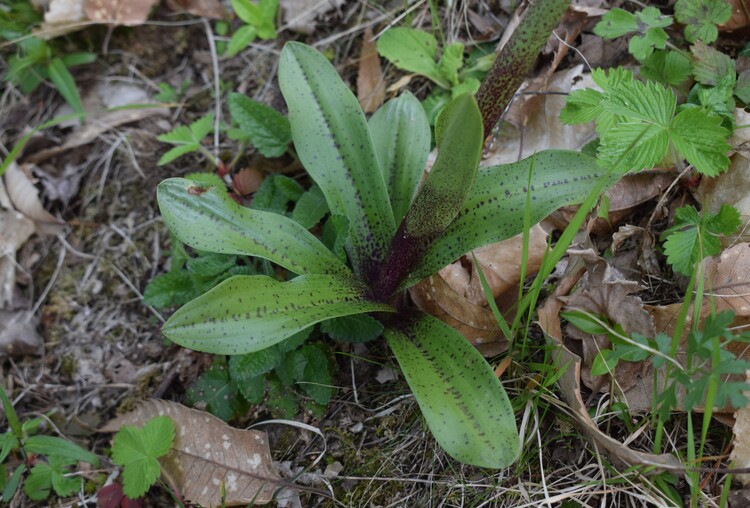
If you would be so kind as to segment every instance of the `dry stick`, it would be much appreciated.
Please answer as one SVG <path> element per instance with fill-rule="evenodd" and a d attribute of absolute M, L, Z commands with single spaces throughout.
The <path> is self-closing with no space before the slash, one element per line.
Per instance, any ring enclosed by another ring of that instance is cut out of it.
<path fill-rule="evenodd" d="M 482 83 L 476 97 L 482 115 L 485 135 L 489 133 L 498 121 L 517 90 L 533 69 L 539 54 L 548 37 L 568 7 L 570 0 L 536 0 L 529 4 L 519 24 L 510 38 L 500 51 L 495 62 Z"/>

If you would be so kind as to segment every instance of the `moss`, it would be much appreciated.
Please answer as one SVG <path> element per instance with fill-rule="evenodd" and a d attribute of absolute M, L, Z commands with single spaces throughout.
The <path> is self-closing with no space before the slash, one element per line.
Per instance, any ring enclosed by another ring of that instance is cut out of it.
<path fill-rule="evenodd" d="M 76 356 L 72 354 L 64 354 L 61 360 L 60 369 L 60 375 L 64 377 L 73 378 L 78 370 L 78 365 Z"/>

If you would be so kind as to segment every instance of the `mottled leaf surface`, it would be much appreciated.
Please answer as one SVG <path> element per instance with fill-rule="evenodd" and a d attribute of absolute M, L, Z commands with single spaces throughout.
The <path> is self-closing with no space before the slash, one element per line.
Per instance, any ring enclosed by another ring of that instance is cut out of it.
<path fill-rule="evenodd" d="M 225 189 L 181 178 L 169 178 L 158 185 L 157 197 L 163 218 L 172 233 L 185 243 L 194 248 L 218 253 L 256 256 L 270 260 L 297 274 L 317 273 L 346 275 L 350 273 L 347 267 L 316 238 L 297 222 L 276 213 L 242 207 L 229 197 Z"/>
<path fill-rule="evenodd" d="M 417 400 L 428 425 L 439 444 L 453 457 L 462 462 L 483 467 L 502 468 L 511 465 L 519 454 L 520 445 L 514 414 L 509 400 L 499 380 L 483 357 L 457 332 L 434 317 L 421 314 L 399 325 L 386 327 L 385 336 L 396 356 L 406 379 Z"/>
<path fill-rule="evenodd" d="M 387 188 L 396 223 L 402 220 L 411 203 L 421 179 L 430 148 L 431 135 L 428 119 L 420 102 L 408 91 L 388 102 L 370 118 L 369 124 L 377 155 Z"/>
<path fill-rule="evenodd" d="M 304 275 L 287 282 L 281 282 L 266 276 L 238 276 L 230 278 L 182 307 L 167 321 L 162 330 L 169 339 L 189 349 L 217 354 L 245 354 L 269 347 L 314 324 L 323 320 L 346 315 L 377 311 L 390 312 L 394 310 L 390 306 L 366 300 L 365 288 L 349 279 L 320 274 L 316 275 Z"/>
<path fill-rule="evenodd" d="M 283 49 L 279 66 L 279 83 L 288 106 L 295 148 L 300 159 L 325 196 L 332 214 L 346 216 L 349 220 L 350 230 L 346 248 L 356 274 L 367 278 L 375 265 L 385 257 L 389 241 L 395 229 L 393 215 L 366 119 L 356 98 L 342 81 L 329 61 L 317 51 L 300 43 L 290 42 Z"/>
<path fill-rule="evenodd" d="M 595 159 L 577 152 L 561 150 L 547 150 L 519 162 L 479 169 L 471 191 L 458 215 L 441 237 L 434 242 L 402 287 L 408 287 L 445 266 L 472 249 L 511 237 L 522 231 L 530 169 L 532 169 L 530 191 L 531 200 L 530 223 L 534 224 L 559 207 L 579 203 L 601 178 L 606 178 Z"/>

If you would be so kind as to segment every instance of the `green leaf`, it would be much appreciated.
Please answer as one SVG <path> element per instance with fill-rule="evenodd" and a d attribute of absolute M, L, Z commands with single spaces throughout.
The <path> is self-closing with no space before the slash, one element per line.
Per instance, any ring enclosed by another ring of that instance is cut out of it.
<path fill-rule="evenodd" d="M 239 393 L 241 389 L 230 377 L 224 357 L 217 357 L 209 368 L 205 370 L 186 392 L 186 399 L 188 403 L 194 406 L 200 403 L 212 414 L 223 420 L 227 421 L 244 412 L 247 408 Z"/>
<path fill-rule="evenodd" d="M 74 494 L 80 490 L 82 486 L 82 477 L 78 476 L 72 477 L 64 476 L 69 473 L 68 467 L 75 464 L 77 461 L 56 456 L 49 456 L 49 463 L 37 462 L 35 466 L 31 468 L 30 473 L 24 484 L 24 491 L 30 499 L 39 501 L 49 498 L 51 488 L 59 497 L 68 497 Z"/>
<path fill-rule="evenodd" d="M 523 231 L 525 207 L 532 157 L 515 163 L 479 169 L 475 182 L 458 215 L 441 237 L 436 240 L 410 274 L 402 288 L 408 287 L 439 270 L 472 249 L 509 238 Z M 558 150 L 547 150 L 533 156 L 533 168 L 530 193 L 532 201 L 529 220 L 533 224 L 562 206 L 579 203 L 602 178 L 608 178 L 614 181 L 613 177 L 603 175 L 595 159 L 577 152 Z"/>
<path fill-rule="evenodd" d="M 245 25 L 236 30 L 230 39 L 230 40 L 227 46 L 226 53 L 226 57 L 232 57 L 247 48 L 249 44 L 255 40 L 258 34 L 257 28 L 251 25 Z"/>
<path fill-rule="evenodd" d="M 520 445 L 514 414 L 509 400 L 499 380 L 487 362 L 463 336 L 436 318 L 422 313 L 412 318 L 386 326 L 385 337 L 396 356 L 406 379 L 419 404 L 428 426 L 438 442 L 449 455 L 464 463 L 489 468 L 504 468 L 513 463 L 519 455 Z"/>
<path fill-rule="evenodd" d="M 598 119 L 604 111 L 602 105 L 604 97 L 603 93 L 595 89 L 588 88 L 573 91 L 568 95 L 565 106 L 560 114 L 560 120 L 567 124 L 578 124 L 590 122 Z"/>
<path fill-rule="evenodd" d="M 292 219 L 298 223 L 304 228 L 309 229 L 318 224 L 323 217 L 329 212 L 327 203 L 323 194 L 318 186 L 314 185 L 310 190 L 304 193 L 297 202 L 292 214 Z"/>
<path fill-rule="evenodd" d="M 24 451 L 40 455 L 53 456 L 58 456 L 78 461 L 82 461 L 97 466 L 100 462 L 96 455 L 65 439 L 53 436 L 39 435 L 35 435 L 27 438 L 24 443 Z"/>
<path fill-rule="evenodd" d="M 245 399 L 251 404 L 260 404 L 263 400 L 265 393 L 265 376 L 249 377 L 242 375 L 232 380 L 239 391 Z"/>
<path fill-rule="evenodd" d="M 2 501 L 9 503 L 15 494 L 26 470 L 26 467 L 23 463 L 16 468 L 8 481 L 5 486 L 2 493 Z"/>
<path fill-rule="evenodd" d="M 692 46 L 691 50 L 694 58 L 693 65 L 693 71 L 695 80 L 704 85 L 715 86 L 728 76 L 736 76 L 736 62 L 726 54 L 711 47 L 699 41 Z"/>
<path fill-rule="evenodd" d="M 196 249 L 220 253 L 258 256 L 278 264 L 296 273 L 323 273 L 347 275 L 349 269 L 308 231 L 291 219 L 274 213 L 242 207 L 229 197 L 224 187 L 210 186 L 180 178 L 171 178 L 160 183 L 157 190 L 157 198 L 163 218 L 172 233 L 182 241 Z"/>
<path fill-rule="evenodd" d="M 676 86 L 682 83 L 688 79 L 692 72 L 692 65 L 690 60 L 683 53 L 675 51 L 655 51 L 652 55 L 642 62 L 641 71 L 642 76 L 659 82 L 665 84 Z"/>
<path fill-rule="evenodd" d="M 278 157 L 284 154 L 292 138 L 288 119 L 272 108 L 251 99 L 241 93 L 231 93 L 228 99 L 228 107 L 233 119 L 248 136 L 254 146 L 266 157 Z"/>
<path fill-rule="evenodd" d="M 674 6 L 675 16 L 677 21 L 685 25 L 685 39 L 692 43 L 700 40 L 707 44 L 714 42 L 718 36 L 718 30 L 716 25 L 722 24 L 729 20 L 732 14 L 732 9 L 730 4 L 723 0 L 678 0 Z"/>
<path fill-rule="evenodd" d="M 422 176 L 430 149 L 431 137 L 429 122 L 420 102 L 410 92 L 405 92 L 395 99 L 390 100 L 370 118 L 369 124 L 376 152 L 387 188 L 396 223 L 400 223 L 410 206 Z"/>
<path fill-rule="evenodd" d="M 305 345 L 299 350 L 306 360 L 306 364 L 301 378 L 296 380 L 303 390 L 319 404 L 324 405 L 328 404 L 336 389 L 332 386 L 332 376 L 327 356 L 320 345 Z"/>
<path fill-rule="evenodd" d="M 694 207 L 688 206 L 677 209 L 675 216 L 675 225 L 663 233 L 667 238 L 664 244 L 664 252 L 667 257 L 667 261 L 675 271 L 684 275 L 690 275 L 696 263 L 709 256 L 718 255 L 721 251 L 721 245 L 718 235 L 729 235 L 735 232 L 742 222 L 738 211 L 730 205 L 724 203 L 717 214 L 705 212 L 700 216 Z"/>
<path fill-rule="evenodd" d="M 375 268 L 384 258 L 395 227 L 393 216 L 384 182 L 365 117 L 356 98 L 339 77 L 330 62 L 316 50 L 299 43 L 289 42 L 283 49 L 279 66 L 279 83 L 288 106 L 294 142 L 297 153 L 304 166 L 326 196 L 331 214 L 347 216 L 350 227 L 347 249 L 355 274 L 366 280 L 373 275 Z"/>
<path fill-rule="evenodd" d="M 300 350 L 295 350 L 287 352 L 284 357 L 280 365 L 276 368 L 275 372 L 281 382 L 286 386 L 291 386 L 295 380 L 303 378 L 305 366 L 307 365 L 307 360 Z"/>
<path fill-rule="evenodd" d="M 349 232 L 349 221 L 345 216 L 337 215 L 331 215 L 324 225 L 321 240 L 339 259 L 346 260 L 345 246 L 348 240 Z"/>
<path fill-rule="evenodd" d="M 375 339 L 383 333 L 383 325 L 377 320 L 365 314 L 341 317 L 325 321 L 321 323 L 321 331 L 335 340 L 343 342 L 364 343 Z"/>
<path fill-rule="evenodd" d="M 170 150 L 161 157 L 157 164 L 162 165 L 166 164 L 185 154 L 199 150 L 201 142 L 212 130 L 213 115 L 209 114 L 194 122 L 189 126 L 179 126 L 173 130 L 157 137 L 159 141 L 176 145 L 178 146 Z"/>
<path fill-rule="evenodd" d="M 3 412 L 8 422 L 8 425 L 12 433 L 16 438 L 16 440 L 20 440 L 24 438 L 24 435 L 19 417 L 10 399 L 6 393 L 4 388 L 0 386 L 0 401 L 2 402 Z"/>
<path fill-rule="evenodd" d="M 595 318 L 595 316 L 589 313 L 576 310 L 560 312 L 560 316 L 567 320 L 571 324 L 584 333 L 595 335 L 606 334 L 610 331 L 599 322 Z"/>
<path fill-rule="evenodd" d="M 708 176 L 715 176 L 728 167 L 729 159 L 726 154 L 731 148 L 726 141 L 730 131 L 721 126 L 722 121 L 719 117 L 699 108 L 689 108 L 679 113 L 673 120 L 670 127 L 670 138 L 674 146 L 697 171 Z"/>
<path fill-rule="evenodd" d="M 458 71 L 463 65 L 464 45 L 459 42 L 455 42 L 446 46 L 443 51 L 441 58 L 438 64 L 438 68 L 441 75 L 453 86 L 457 85 L 459 81 Z"/>
<path fill-rule="evenodd" d="M 253 378 L 268 373 L 277 367 L 282 362 L 282 353 L 276 348 L 270 347 L 259 351 L 242 355 L 231 356 L 229 362 L 229 369 L 230 377 L 235 380 Z"/>
<path fill-rule="evenodd" d="M 95 53 L 87 52 L 76 52 L 60 56 L 60 58 L 67 68 L 93 63 L 97 59 L 97 55 Z"/>
<path fill-rule="evenodd" d="M 112 459 L 114 463 L 123 467 L 123 491 L 130 499 L 135 499 L 146 493 L 160 475 L 161 468 L 157 459 L 167 454 L 171 447 L 175 437 L 175 429 L 174 424 L 170 418 L 165 416 L 157 416 L 148 421 L 140 429 L 135 426 L 125 425 L 116 433 L 112 448 Z"/>
<path fill-rule="evenodd" d="M 746 105 L 750 104 L 750 69 L 744 69 L 738 76 L 736 81 L 736 85 L 734 91 L 735 96 L 743 103 Z"/>
<path fill-rule="evenodd" d="M 159 308 L 164 308 L 174 305 L 181 305 L 198 296 L 189 273 L 185 271 L 176 271 L 159 275 L 152 280 L 146 287 L 144 291 L 144 304 Z"/>
<path fill-rule="evenodd" d="M 397 231 L 390 246 L 387 258 L 381 268 L 380 279 L 374 288 L 378 298 L 387 299 L 397 288 L 409 271 L 456 217 L 472 187 L 481 155 L 483 144 L 483 130 L 481 114 L 473 97 L 466 94 L 451 100 L 437 119 L 435 131 L 439 152 L 434 164 Z"/>
<path fill-rule="evenodd" d="M 443 75 L 435 60 L 437 52 L 437 41 L 433 35 L 421 30 L 403 27 L 394 27 L 384 32 L 378 40 L 376 45 L 378 53 L 397 67 L 408 72 L 419 74 L 428 78 L 444 89 L 450 89 L 451 83 Z"/>
<path fill-rule="evenodd" d="M 618 8 L 613 9 L 602 17 L 601 21 L 595 26 L 594 33 L 604 38 L 610 39 L 631 33 L 636 34 L 630 39 L 629 50 L 634 57 L 641 61 L 645 59 L 656 49 L 664 49 L 668 37 L 664 29 L 672 24 L 672 18 L 668 16 L 663 16 L 657 7 L 647 7 L 633 14 Z"/>
<path fill-rule="evenodd" d="M 353 314 L 381 311 L 393 312 L 390 306 L 368 300 L 366 288 L 351 280 L 329 275 L 304 275 L 283 283 L 266 276 L 235 276 L 223 282 L 208 292 L 180 308 L 164 325 L 163 332 L 170 340 L 190 349 L 218 354 L 245 354 L 269 347 L 314 324 L 326 319 Z"/>
<path fill-rule="evenodd" d="M 85 114 L 80 95 L 77 88 L 73 77 L 63 61 L 59 58 L 53 58 L 48 67 L 49 79 L 54 83 L 57 90 L 76 113 L 83 115 Z"/>

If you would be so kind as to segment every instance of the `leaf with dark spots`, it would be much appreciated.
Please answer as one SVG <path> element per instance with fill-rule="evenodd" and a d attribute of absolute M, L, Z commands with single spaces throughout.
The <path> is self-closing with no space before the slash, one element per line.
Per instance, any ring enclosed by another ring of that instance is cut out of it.
<path fill-rule="evenodd" d="M 405 92 L 396 99 L 389 101 L 370 118 L 369 124 L 377 155 L 387 188 L 396 222 L 400 222 L 408 210 L 420 182 L 429 152 L 431 136 L 429 122 L 421 104 L 411 93 Z"/>
<path fill-rule="evenodd" d="M 299 274 L 321 273 L 345 276 L 352 272 L 317 239 L 303 227 L 287 217 L 270 212 L 242 207 L 229 197 L 226 191 L 215 186 L 208 187 L 183 178 L 172 178 L 164 181 L 158 186 L 157 197 L 162 215 L 171 232 L 186 244 L 196 249 L 226 254 L 250 255 L 267 259 Z M 189 189 L 201 189 L 200 193 L 193 192 Z"/>
<path fill-rule="evenodd" d="M 206 293 L 180 308 L 164 325 L 163 332 L 170 340 L 190 349 L 217 354 L 245 354 L 269 347 L 320 321 L 341 316 L 370 312 L 393 312 L 390 306 L 370 301 L 365 296 L 367 289 L 350 279 L 330 275 L 316 274 L 301 276 L 287 282 L 281 282 L 266 276 L 235 276 L 225 281 Z"/>
<path fill-rule="evenodd" d="M 511 465 L 519 454 L 520 444 L 514 414 L 509 400 L 500 382 L 487 362 L 460 334 L 434 317 L 421 313 L 407 321 L 386 327 L 385 336 L 397 359 L 433 435 L 448 454 L 462 462 L 483 467 L 502 468 Z"/>
<path fill-rule="evenodd" d="M 279 66 L 279 83 L 288 106 L 294 144 L 301 162 L 323 192 L 332 214 L 349 218 L 350 233 L 345 247 L 356 275 L 365 276 L 385 257 L 389 241 L 395 229 L 395 224 L 385 185 L 366 120 L 356 98 L 339 77 L 330 62 L 316 50 L 299 43 L 289 42 L 283 49 Z"/>
<path fill-rule="evenodd" d="M 610 178 L 614 184 L 614 177 L 603 175 L 595 159 L 577 152 L 561 150 L 546 150 L 519 162 L 479 169 L 476 180 L 460 212 L 444 233 L 430 247 L 401 287 L 406 288 L 415 284 L 420 280 L 436 272 L 463 254 L 476 248 L 514 236 L 523 230 L 525 207 L 529 182 L 529 171 L 531 170 L 530 190 L 531 206 L 529 211 L 531 224 L 535 223 L 562 206 L 578 203 L 604 178 Z"/>
<path fill-rule="evenodd" d="M 436 161 L 398 229 L 389 248 L 388 255 L 381 268 L 380 277 L 375 287 L 377 298 L 387 299 L 397 288 L 412 267 L 455 218 L 471 189 L 477 170 L 483 145 L 482 130 L 482 120 L 476 103 L 470 94 L 462 94 L 455 98 L 445 107 L 436 124 L 436 132 L 440 147 Z"/>

